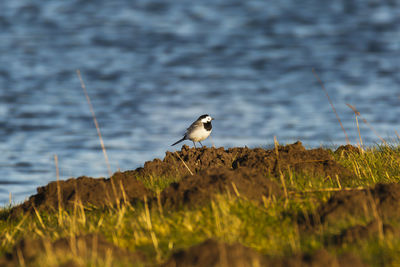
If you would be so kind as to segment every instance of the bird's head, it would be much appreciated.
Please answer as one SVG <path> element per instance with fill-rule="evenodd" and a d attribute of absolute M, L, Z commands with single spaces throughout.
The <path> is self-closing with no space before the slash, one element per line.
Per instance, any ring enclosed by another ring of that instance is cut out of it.
<path fill-rule="evenodd" d="M 207 114 L 205 114 L 201 116 L 197 119 L 199 120 L 203 123 L 208 123 L 212 121 L 213 120 L 215 119 L 213 118 Z"/>

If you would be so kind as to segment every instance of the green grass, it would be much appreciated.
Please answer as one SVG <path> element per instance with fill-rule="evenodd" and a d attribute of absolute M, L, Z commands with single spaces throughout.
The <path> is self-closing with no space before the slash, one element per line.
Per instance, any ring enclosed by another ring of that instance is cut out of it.
<path fill-rule="evenodd" d="M 120 208 L 94 209 L 88 210 L 78 207 L 73 210 L 49 214 L 43 212 L 14 219 L 8 218 L 9 207 L 0 210 L 0 258 L 11 252 L 14 245 L 21 239 L 26 238 L 55 240 L 65 237 L 70 238 L 76 235 L 90 233 L 100 233 L 109 241 L 115 245 L 133 252 L 137 251 L 144 252 L 152 264 L 165 262 L 172 253 L 179 249 L 184 249 L 199 243 L 208 238 L 213 238 L 230 243 L 237 242 L 270 256 L 288 256 L 301 252 L 311 252 L 324 247 L 333 254 L 351 252 L 373 266 L 393 266 L 400 261 L 400 239 L 393 234 L 387 234 L 382 241 L 377 236 L 362 240 L 354 244 L 328 245 L 324 243 L 326 236 L 336 233 L 351 225 L 366 224 L 365 218 L 351 218 L 346 221 L 338 221 L 319 231 L 303 231 L 298 224 L 296 215 L 302 212 L 310 212 L 334 193 L 328 190 L 343 187 L 362 187 L 371 186 L 379 182 L 400 182 L 400 148 L 396 146 L 377 146 L 366 149 L 363 154 L 351 154 L 347 157 L 335 156 L 336 160 L 344 166 L 356 173 L 353 180 L 339 184 L 335 178 L 318 179 L 290 172 L 283 175 L 288 192 L 288 198 L 268 199 L 262 205 L 238 198 L 234 195 L 222 194 L 206 205 L 192 209 L 170 210 L 155 204 L 150 208 L 146 205 L 132 206 L 124 203 Z M 109 255 L 105 260 L 89 261 L 85 258 L 71 258 L 82 266 L 114 266 L 123 265 L 123 259 Z M 142 180 L 147 187 L 156 192 L 160 192 L 172 182 L 177 181 L 174 177 L 147 177 Z M 33 263 L 37 266 L 52 266 L 65 260 L 65 255 L 51 254 L 43 252 L 47 257 L 40 257 Z M 391 222 L 393 227 L 398 227 L 400 223 Z M 281 184 L 281 179 L 275 178 Z"/>

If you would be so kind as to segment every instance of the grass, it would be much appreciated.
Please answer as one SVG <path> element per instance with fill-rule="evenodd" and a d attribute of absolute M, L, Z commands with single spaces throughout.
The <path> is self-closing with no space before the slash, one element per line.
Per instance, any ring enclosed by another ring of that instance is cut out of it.
<path fill-rule="evenodd" d="M 322 202 L 327 200 L 335 190 L 342 188 L 352 188 L 372 186 L 377 183 L 400 182 L 400 167 L 399 145 L 367 147 L 362 154 L 351 154 L 347 157 L 335 155 L 336 160 L 356 174 L 353 180 L 340 183 L 334 178 L 319 179 L 298 174 L 290 171 L 275 179 L 286 187 L 289 194 L 281 199 L 266 199 L 262 205 L 239 198 L 235 195 L 222 194 L 206 205 L 195 208 L 185 208 L 181 210 L 170 210 L 154 205 L 150 207 L 146 204 L 132 206 L 128 203 L 123 203 L 117 208 L 111 207 L 104 209 L 85 209 L 80 205 L 76 205 L 74 209 L 66 211 L 60 208 L 59 212 L 53 213 L 39 212 L 17 218 L 8 218 L 10 207 L 5 207 L 0 210 L 0 258 L 11 252 L 20 239 L 39 239 L 53 241 L 62 238 L 72 239 L 78 235 L 94 233 L 103 235 L 109 242 L 128 251 L 145 253 L 152 264 L 164 263 L 174 251 L 190 247 L 212 237 L 229 243 L 238 242 L 264 254 L 276 257 L 287 256 L 302 252 L 312 252 L 318 249 L 325 248 L 333 254 L 351 252 L 373 266 L 394 265 L 400 261 L 400 241 L 395 235 L 387 234 L 381 240 L 378 235 L 361 240 L 356 243 L 346 243 L 339 246 L 323 243 L 327 236 L 337 233 L 351 225 L 368 223 L 365 218 L 350 217 L 346 220 L 336 222 L 318 231 L 309 232 L 301 231 L 297 221 L 297 214 L 311 212 Z M 94 259 L 89 255 L 78 254 L 70 259 L 82 266 L 124 266 L 124 258 L 108 255 Z M 42 257 L 35 259 L 32 264 L 36 266 L 53 266 L 57 263 L 65 262 L 65 254 L 45 250 Z M 140 177 L 147 187 L 156 192 L 162 191 L 168 184 L 178 180 L 173 177 Z M 18 263 L 23 266 L 27 261 L 19 253 Z M 391 222 L 393 227 L 399 227 L 399 222 Z M 138 266 L 144 263 L 137 262 Z"/>

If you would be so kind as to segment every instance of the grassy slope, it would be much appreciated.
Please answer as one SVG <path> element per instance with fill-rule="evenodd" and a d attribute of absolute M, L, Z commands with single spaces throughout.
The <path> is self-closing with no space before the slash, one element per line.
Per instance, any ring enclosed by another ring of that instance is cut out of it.
<path fill-rule="evenodd" d="M 280 200 L 268 199 L 264 201 L 264 207 L 233 196 L 222 195 L 208 205 L 191 210 L 169 211 L 160 206 L 154 206 L 149 209 L 147 205 L 133 207 L 125 203 L 120 209 L 112 208 L 105 210 L 84 210 L 78 207 L 72 211 L 62 211 L 56 214 L 46 214 L 42 213 L 14 220 L 6 219 L 8 215 L 7 207 L 0 211 L 0 257 L 11 250 L 18 240 L 25 237 L 42 238 L 47 237 L 52 240 L 84 233 L 100 233 L 117 246 L 127 248 L 131 251 L 141 251 L 148 255 L 153 263 L 164 262 L 177 248 L 186 248 L 211 237 L 228 242 L 239 242 L 264 254 L 276 256 L 284 256 L 299 252 L 311 252 L 324 246 L 324 237 L 333 233 L 338 233 L 346 226 L 357 223 L 366 224 L 365 219 L 355 218 L 338 222 L 320 231 L 310 233 L 299 230 L 296 215 L 299 211 L 311 211 L 322 201 L 327 200 L 332 193 L 328 191 L 318 190 L 329 188 L 369 186 L 381 182 L 400 182 L 400 156 L 398 147 L 374 147 L 359 155 L 351 155 L 347 158 L 336 156 L 339 162 L 357 174 L 354 180 L 339 185 L 337 180 L 328 178 L 324 180 L 301 176 L 291 173 L 285 175 L 284 180 L 288 193 L 288 197 Z M 327 249 L 334 254 L 351 251 L 373 266 L 390 265 L 400 261 L 400 241 L 389 234 L 382 239 L 372 237 L 355 244 L 345 244 L 338 246 L 328 245 Z M 168 185 L 163 178 L 151 177 L 144 180 L 146 185 L 157 193 Z M 54 255 L 40 259 L 39 266 L 51 266 L 58 261 L 65 261 L 65 255 Z M 111 257 L 104 262 L 98 260 L 94 265 L 116 265 L 121 259 Z M 399 227 L 398 223 L 392 222 L 393 227 Z"/>

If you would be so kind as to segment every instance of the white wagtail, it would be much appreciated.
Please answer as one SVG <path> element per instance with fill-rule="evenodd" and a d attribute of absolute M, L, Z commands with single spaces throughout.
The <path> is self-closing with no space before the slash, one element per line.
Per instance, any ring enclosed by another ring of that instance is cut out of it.
<path fill-rule="evenodd" d="M 193 142 L 195 149 L 196 147 L 195 142 L 199 142 L 202 147 L 201 141 L 205 140 L 210 134 L 212 130 L 212 126 L 211 122 L 213 118 L 207 114 L 203 114 L 205 115 L 202 115 L 194 122 L 187 129 L 183 137 L 183 138 L 171 145 L 172 146 L 173 146 L 185 140 L 190 140 Z"/>

